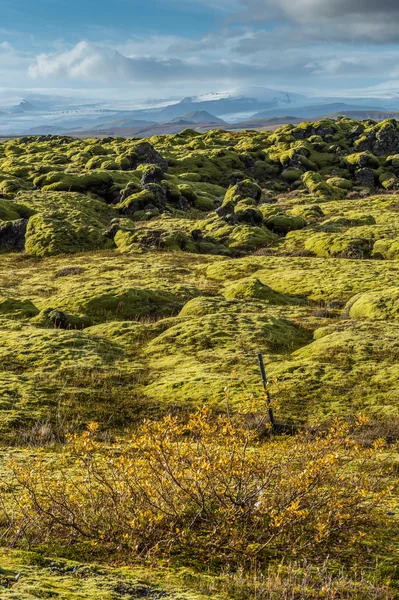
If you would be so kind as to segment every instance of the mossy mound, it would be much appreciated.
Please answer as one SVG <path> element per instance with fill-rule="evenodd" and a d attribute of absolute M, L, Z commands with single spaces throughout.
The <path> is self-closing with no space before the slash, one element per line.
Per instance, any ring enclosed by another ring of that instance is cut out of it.
<path fill-rule="evenodd" d="M 207 297 L 201 296 L 191 300 L 186 304 L 184 306 L 179 314 L 180 317 L 198 317 L 215 314 L 217 312 L 227 313 L 236 312 L 240 312 L 243 306 L 237 301 L 230 301 L 220 297 Z"/>
<path fill-rule="evenodd" d="M 379 291 L 375 291 L 357 295 L 348 302 L 347 309 L 350 318 L 355 319 L 366 319 L 371 321 L 380 320 L 394 321 L 399 320 L 399 287 L 393 287 Z"/>
<path fill-rule="evenodd" d="M 0 315 L 5 315 L 14 318 L 29 318 L 37 315 L 39 311 L 32 301 L 28 300 L 23 300 L 0 296 Z"/>
<path fill-rule="evenodd" d="M 150 368 L 154 370 L 154 383 L 145 387 L 145 394 L 150 398 L 181 404 L 189 404 L 207 401 L 219 405 L 225 402 L 225 387 L 235 391 L 248 391 L 258 378 L 254 369 L 248 372 L 248 364 L 253 364 L 257 351 L 262 351 L 267 359 L 284 353 L 309 342 L 309 332 L 283 319 L 253 314 L 219 313 L 190 317 L 179 318 L 174 325 L 172 322 L 166 331 L 154 339 L 147 345 L 145 353 L 148 358 Z M 236 378 L 232 377 L 231 372 L 233 368 L 237 371 Z M 236 395 L 231 401 L 237 402 Z"/>
<path fill-rule="evenodd" d="M 327 120 L 318 123 L 278 128 L 275 132 L 210 131 L 202 135 L 192 131 L 172 136 L 161 136 L 145 141 L 105 138 L 101 140 L 78 140 L 64 136 L 45 138 L 38 136 L 0 144 L 0 185 L 4 198 L 0 200 L 0 219 L 9 223 L 29 218 L 27 251 L 36 257 L 57 253 L 84 251 L 113 247 L 112 236 L 108 235 L 110 222 L 119 212 L 139 222 L 156 221 L 165 215 L 198 219 L 197 211 L 203 213 L 200 218 L 208 222 L 202 229 L 204 240 L 199 247 L 173 234 L 172 247 L 200 253 L 226 253 L 222 245 L 233 253 L 245 253 L 271 246 L 276 240 L 266 239 L 265 228 L 282 235 L 306 226 L 299 216 L 311 225 L 323 216 L 311 207 L 315 200 L 325 203 L 335 200 L 344 201 L 348 194 L 357 195 L 361 186 L 366 193 L 372 189 L 393 190 L 398 186 L 399 169 L 393 141 L 399 139 L 398 124 L 391 119 L 381 124 L 360 124 L 348 119 Z M 296 195 L 298 203 L 281 201 L 278 195 L 290 192 Z M 8 241 L 0 246 L 7 251 L 21 250 L 21 243 L 11 243 Z M 266 202 L 276 204 L 277 211 L 271 213 Z M 215 226 L 214 210 L 221 224 Z M 72 207 L 71 193 L 78 194 Z M 223 229 L 224 224 L 234 228 L 228 231 Z M 39 202 L 40 193 L 46 202 Z M 62 222 L 62 232 L 56 221 Z"/>
<path fill-rule="evenodd" d="M 318 233 L 310 236 L 305 242 L 304 246 L 306 250 L 312 253 L 316 256 L 326 258 L 330 257 L 355 258 L 366 258 L 370 256 L 372 252 L 374 240 L 368 238 L 358 237 L 354 235 L 346 235 L 322 233 Z"/>
<path fill-rule="evenodd" d="M 260 300 L 269 304 L 282 305 L 299 304 L 304 303 L 304 301 L 296 297 L 274 291 L 273 289 L 256 278 L 246 278 L 232 284 L 225 288 L 224 293 L 225 298 L 229 300 L 239 300 L 243 301 Z"/>
<path fill-rule="evenodd" d="M 242 260 L 229 260 L 218 262 L 207 267 L 206 274 L 211 279 L 215 279 L 219 281 L 228 281 L 241 279 L 244 277 L 251 275 L 262 268 L 260 264 L 249 259 L 244 259 Z"/>
<path fill-rule="evenodd" d="M 81 290 L 76 291 L 73 295 L 58 296 L 50 300 L 51 304 L 57 306 L 58 310 L 66 311 L 76 314 L 83 314 L 98 321 L 136 319 L 147 317 L 158 318 L 176 313 L 180 310 L 184 302 L 168 291 L 143 289 L 124 286 L 114 287 L 98 286 L 93 284 Z"/>
<path fill-rule="evenodd" d="M 293 353 L 290 359 L 283 363 L 271 365 L 270 368 L 279 380 L 279 395 L 282 413 L 305 422 L 317 422 L 331 415 L 353 415 L 354 412 L 361 411 L 387 418 L 396 417 L 399 406 L 398 372 L 397 361 L 399 330 L 397 324 L 373 323 L 354 323 L 349 320 L 315 331 L 315 341 Z"/>
<path fill-rule="evenodd" d="M 191 236 L 188 235 L 183 231 L 163 229 L 147 228 L 142 227 L 135 232 L 119 230 L 115 237 L 115 243 L 120 251 L 132 251 L 141 249 L 146 250 L 159 250 L 176 251 L 201 252 L 201 245 L 196 243 Z"/>
<path fill-rule="evenodd" d="M 7 200 L 0 200 L 0 221 L 14 221 L 23 218 L 28 218 L 34 214 L 34 210 L 32 210 L 27 207 L 15 202 Z"/>
<path fill-rule="evenodd" d="M 306 205 L 301 206 L 301 205 L 296 206 L 291 209 L 291 214 L 303 217 L 307 222 L 311 222 L 316 221 L 325 216 L 324 215 L 323 211 L 318 205 L 314 204 Z"/>
<path fill-rule="evenodd" d="M 114 242 L 106 236 L 107 226 L 115 215 L 112 208 L 108 207 L 101 201 L 77 193 L 36 192 L 20 196 L 20 200 L 35 212 L 34 216 L 29 219 L 26 235 L 25 248 L 27 254 L 38 257 L 64 253 L 71 253 L 112 247 Z"/>

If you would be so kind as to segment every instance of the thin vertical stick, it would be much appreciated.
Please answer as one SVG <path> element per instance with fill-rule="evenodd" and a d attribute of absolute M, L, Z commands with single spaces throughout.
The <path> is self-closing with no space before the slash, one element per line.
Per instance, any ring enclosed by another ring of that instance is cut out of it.
<path fill-rule="evenodd" d="M 270 423 L 273 429 L 275 425 L 274 413 L 273 412 L 271 398 L 268 387 L 268 382 L 262 354 L 260 352 L 258 355 L 258 361 L 260 369 L 262 380 L 263 385 L 265 393 Z"/>

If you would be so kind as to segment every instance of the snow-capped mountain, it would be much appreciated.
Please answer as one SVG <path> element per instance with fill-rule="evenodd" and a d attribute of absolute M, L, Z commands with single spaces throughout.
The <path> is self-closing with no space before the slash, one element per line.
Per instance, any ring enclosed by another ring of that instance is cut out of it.
<path fill-rule="evenodd" d="M 234 124 L 255 118 L 294 117 L 304 118 L 331 113 L 334 106 L 338 110 L 399 110 L 399 82 L 390 82 L 379 89 L 375 88 L 374 93 L 345 97 L 314 97 L 258 86 L 239 87 L 176 99 L 127 100 L 126 94 L 118 101 L 85 99 L 33 93 L 29 93 L 25 98 L 18 97 L 17 90 L 4 96 L 0 88 L 0 134 L 23 134 L 32 130 L 53 131 L 85 131 L 135 122 L 162 124 L 184 120 L 186 115 L 209 115 L 206 120 L 223 121 Z"/>
<path fill-rule="evenodd" d="M 234 100 L 240 99 L 253 100 L 257 102 L 263 102 L 272 103 L 275 105 L 285 104 L 283 105 L 294 105 L 303 104 L 308 99 L 304 95 L 257 86 L 242 86 L 223 91 L 209 93 L 193 97 L 186 98 L 181 102 L 213 102 L 227 99 Z"/>

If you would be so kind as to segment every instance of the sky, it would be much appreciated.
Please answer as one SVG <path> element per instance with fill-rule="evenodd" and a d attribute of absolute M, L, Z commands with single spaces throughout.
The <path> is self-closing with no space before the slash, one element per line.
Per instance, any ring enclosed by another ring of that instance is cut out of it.
<path fill-rule="evenodd" d="M 399 0 L 111 0 L 1 0 L 0 43 L 0 93 L 3 97 L 23 95 L 31 90 L 48 95 L 63 95 L 71 98 L 106 99 L 176 98 L 243 86 L 255 85 L 312 95 L 340 96 L 368 92 L 372 95 L 399 90 Z"/>

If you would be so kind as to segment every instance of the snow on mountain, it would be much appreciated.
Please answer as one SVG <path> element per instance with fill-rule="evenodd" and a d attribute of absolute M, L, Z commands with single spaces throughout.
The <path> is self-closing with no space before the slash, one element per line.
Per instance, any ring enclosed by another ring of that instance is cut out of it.
<path fill-rule="evenodd" d="M 242 86 L 219 92 L 214 92 L 184 99 L 182 102 L 196 102 L 212 102 L 225 99 L 239 99 L 254 100 L 258 102 L 263 102 L 292 105 L 301 103 L 302 104 L 307 101 L 307 97 L 303 95 L 289 92 L 281 91 L 269 88 L 257 86 Z"/>

